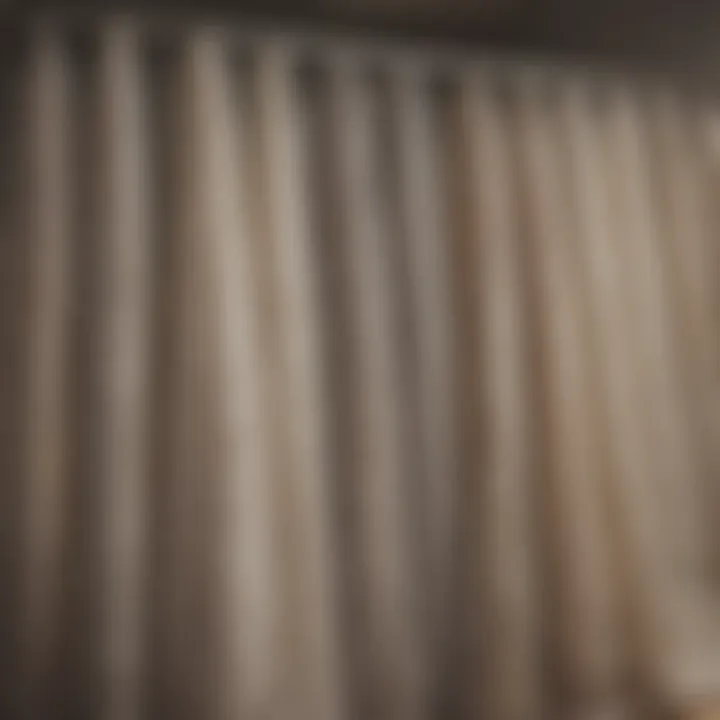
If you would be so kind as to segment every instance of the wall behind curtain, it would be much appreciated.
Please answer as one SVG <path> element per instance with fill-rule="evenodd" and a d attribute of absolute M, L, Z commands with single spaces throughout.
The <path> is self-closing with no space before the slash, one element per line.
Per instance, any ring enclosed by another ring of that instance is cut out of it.
<path fill-rule="evenodd" d="M 1 717 L 14 718 L 300 718 L 641 718 L 704 707 L 720 692 L 717 556 L 718 457 L 717 112 L 714 102 L 666 83 L 566 67 L 465 57 L 443 50 L 187 26 L 166 32 L 119 20 L 82 30 L 35 24 L 8 45 L 0 72 L 0 200 L 1 258 L 0 555 Z"/>

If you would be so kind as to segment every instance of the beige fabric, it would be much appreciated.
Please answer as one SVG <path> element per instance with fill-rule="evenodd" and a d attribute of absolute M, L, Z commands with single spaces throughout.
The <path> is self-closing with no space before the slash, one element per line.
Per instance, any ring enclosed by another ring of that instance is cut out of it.
<path fill-rule="evenodd" d="M 173 718 L 226 719 L 639 718 L 709 706 L 720 693 L 720 619 L 718 615 L 717 280 L 713 194 L 718 186 L 714 104 L 684 96 L 675 89 L 566 69 L 491 64 L 368 46 L 315 45 L 200 28 L 164 35 L 123 21 L 83 34 L 31 28 L 2 68 L 0 92 L 7 180 L 0 185 L 0 229 L 3 239 L 2 372 L 2 652 L 10 669 L 0 686 L 1 717 Z"/>

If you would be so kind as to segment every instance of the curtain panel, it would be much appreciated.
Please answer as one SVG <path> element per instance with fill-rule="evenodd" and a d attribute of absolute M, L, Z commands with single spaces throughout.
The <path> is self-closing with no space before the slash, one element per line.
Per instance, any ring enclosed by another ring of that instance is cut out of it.
<path fill-rule="evenodd" d="M 0 250 L 1 254 L 0 548 L 1 716 L 7 718 L 387 720 L 582 718 L 653 718 L 703 708 L 720 694 L 718 324 L 717 203 L 720 139 L 716 104 L 662 79 L 385 43 L 191 25 L 165 32 L 122 18 L 82 30 L 36 23 L 4 49 L 0 77 Z"/>

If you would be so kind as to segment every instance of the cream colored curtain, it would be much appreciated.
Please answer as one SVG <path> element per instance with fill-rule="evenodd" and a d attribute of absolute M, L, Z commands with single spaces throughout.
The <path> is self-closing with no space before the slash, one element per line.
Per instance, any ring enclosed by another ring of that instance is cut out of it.
<path fill-rule="evenodd" d="M 164 34 L 116 21 L 89 32 L 37 27 L 6 50 L 0 81 L 2 111 L 2 499 L 2 718 L 247 719 L 642 718 L 705 707 L 720 699 L 717 257 L 715 204 L 718 182 L 715 107 L 666 85 L 566 69 L 489 63 L 447 54 L 198 28 Z"/>

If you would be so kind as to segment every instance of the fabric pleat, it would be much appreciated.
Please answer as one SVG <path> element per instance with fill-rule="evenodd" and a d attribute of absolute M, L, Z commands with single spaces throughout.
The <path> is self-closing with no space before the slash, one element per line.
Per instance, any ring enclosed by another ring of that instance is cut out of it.
<path fill-rule="evenodd" d="M 0 658 L 0 714 L 4 719 L 360 720 L 653 718 L 705 709 L 720 696 L 718 377 L 717 189 L 718 121 L 714 98 L 692 96 L 671 81 L 568 67 L 543 67 L 351 40 L 342 41 L 190 23 L 167 30 L 129 17 L 83 27 L 27 23 L 0 69 L 0 382 Z"/>

